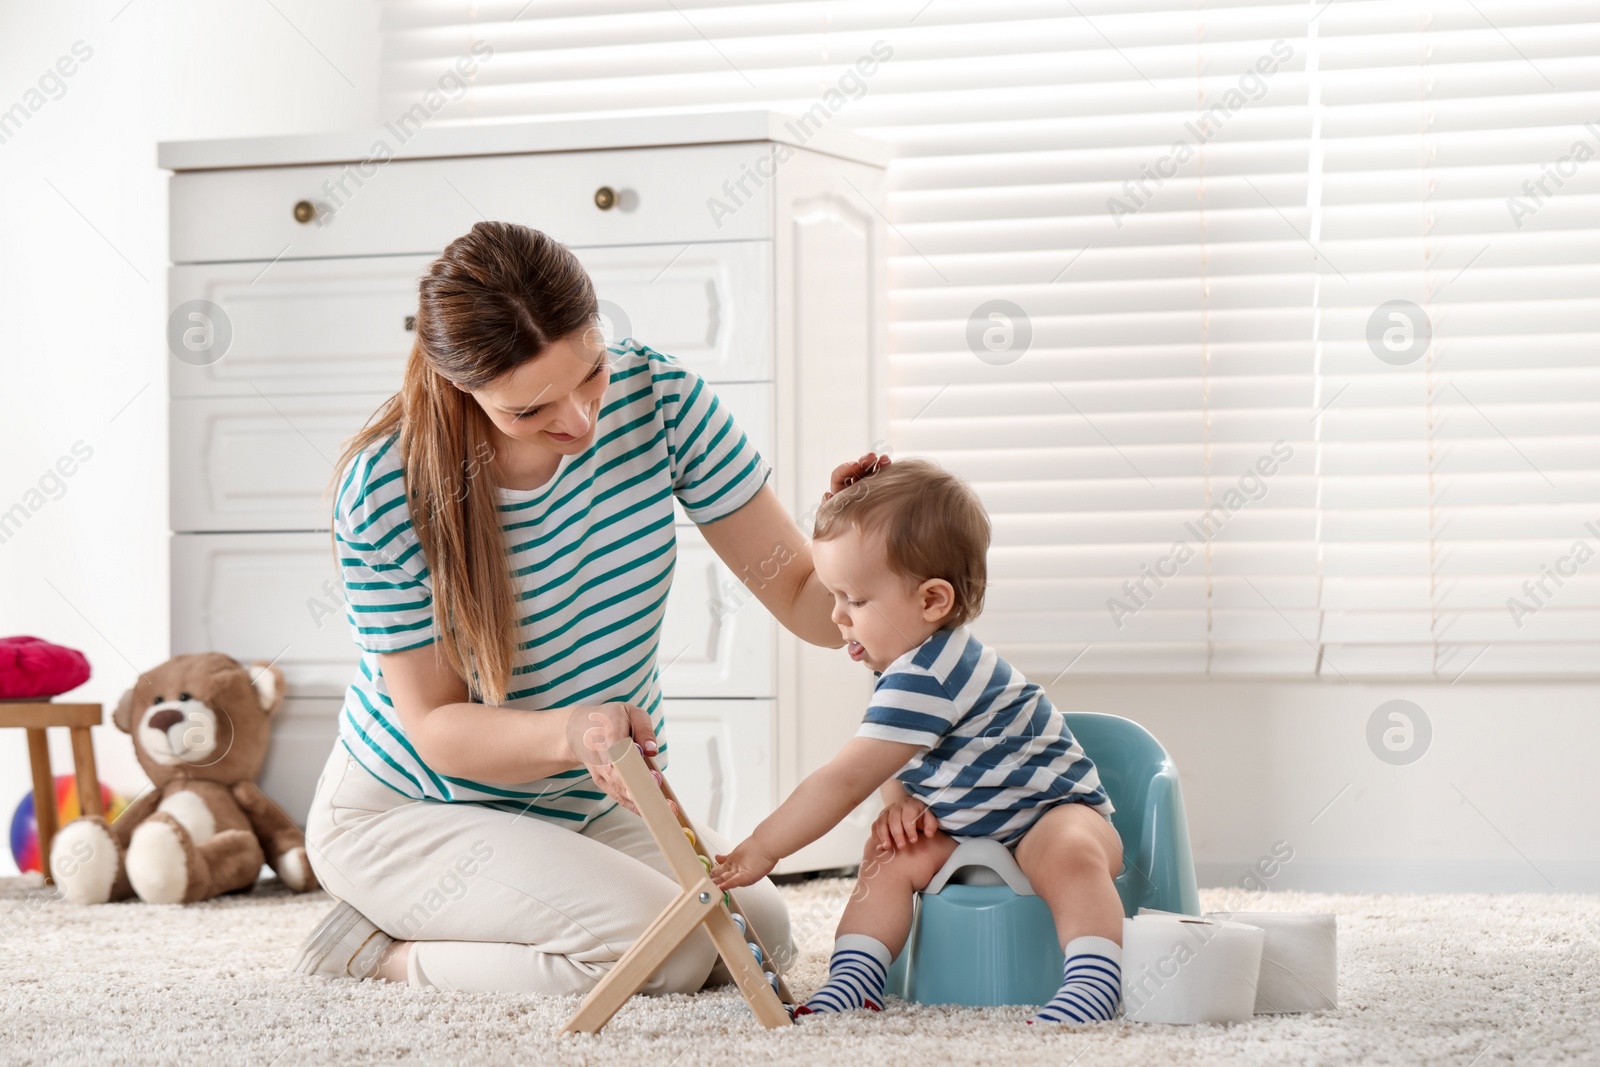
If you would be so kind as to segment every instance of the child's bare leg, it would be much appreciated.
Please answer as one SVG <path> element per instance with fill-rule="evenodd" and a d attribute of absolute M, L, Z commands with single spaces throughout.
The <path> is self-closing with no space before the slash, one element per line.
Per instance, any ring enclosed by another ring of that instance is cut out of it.
<path fill-rule="evenodd" d="M 1062 987 L 1054 999 L 1031 1021 L 1095 1021 L 1112 1018 L 1120 995 L 1120 944 L 1124 911 L 1113 880 L 1122 870 L 1122 843 L 1112 824 L 1087 804 L 1071 802 L 1053 806 L 1033 825 L 1015 848 L 1015 857 L 1037 893 L 1049 906 L 1066 959 Z"/>
<path fill-rule="evenodd" d="M 796 1012 L 800 1015 L 862 1009 L 881 1010 L 888 966 L 902 950 L 909 935 L 913 911 L 913 893 L 925 887 L 955 849 L 956 842 L 941 832 L 931 838 L 922 838 L 905 848 L 880 851 L 875 841 L 869 841 L 865 849 L 856 887 L 840 921 L 827 982 Z"/>
<path fill-rule="evenodd" d="M 908 938 L 912 921 L 914 893 L 924 888 L 948 859 L 956 846 L 956 841 L 941 831 L 932 836 L 920 838 L 907 848 L 879 851 L 876 841 L 869 841 L 865 848 L 856 887 L 844 911 L 837 931 L 838 935 L 863 934 L 875 938 L 888 948 L 892 958 L 899 955 Z"/>
<path fill-rule="evenodd" d="M 1079 936 L 1099 936 L 1120 943 L 1124 913 L 1122 904 L 1112 880 L 1122 871 L 1122 843 L 1112 823 L 1085 803 L 1058 803 L 1039 818 L 1015 847 L 1014 856 L 1039 896 L 1048 903 L 1062 946 Z"/>

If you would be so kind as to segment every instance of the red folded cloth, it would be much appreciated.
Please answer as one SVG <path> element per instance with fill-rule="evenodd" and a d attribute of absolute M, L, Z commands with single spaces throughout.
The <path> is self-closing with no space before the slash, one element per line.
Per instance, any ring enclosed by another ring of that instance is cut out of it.
<path fill-rule="evenodd" d="M 77 650 L 54 644 L 32 636 L 0 637 L 0 700 L 15 700 L 49 698 L 82 685 L 90 676 L 90 665 L 85 655 Z"/>

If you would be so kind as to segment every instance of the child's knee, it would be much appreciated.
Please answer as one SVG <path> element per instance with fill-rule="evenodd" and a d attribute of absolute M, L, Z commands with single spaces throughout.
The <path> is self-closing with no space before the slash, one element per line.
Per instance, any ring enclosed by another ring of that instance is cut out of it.
<path fill-rule="evenodd" d="M 1049 872 L 1049 878 L 1057 880 L 1073 880 L 1095 878 L 1112 878 L 1120 867 L 1120 850 L 1108 849 L 1103 841 L 1090 833 L 1072 832 L 1058 835 L 1040 843 L 1024 866 L 1043 872 Z"/>
<path fill-rule="evenodd" d="M 955 846 L 955 841 L 941 833 L 921 840 L 906 848 L 878 851 L 875 842 L 868 842 L 858 874 L 858 882 L 880 882 L 897 885 L 903 883 L 911 889 L 919 890 L 926 886 L 948 859 Z"/>
<path fill-rule="evenodd" d="M 872 835 L 863 843 L 860 866 L 857 877 L 865 876 L 868 871 L 877 864 L 886 856 L 893 853 L 883 852 L 876 836 Z"/>

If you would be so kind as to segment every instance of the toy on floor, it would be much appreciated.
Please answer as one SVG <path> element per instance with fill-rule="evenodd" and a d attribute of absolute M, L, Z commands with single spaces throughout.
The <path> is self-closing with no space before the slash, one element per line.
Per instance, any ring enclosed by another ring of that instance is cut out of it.
<path fill-rule="evenodd" d="M 613 745 L 606 755 L 622 776 L 645 823 L 682 888 L 672 904 L 655 920 L 585 999 L 562 1029 L 562 1033 L 598 1032 L 674 950 L 702 924 L 758 1020 L 768 1029 L 791 1024 L 790 1006 L 794 1004 L 777 965 L 730 893 L 718 890 L 708 875 L 713 862 L 701 847 L 671 788 L 640 747 L 626 738 Z"/>
<path fill-rule="evenodd" d="M 15 810 L 10 825 L 9 842 L 12 855 L 19 872 L 44 871 L 39 850 L 39 836 L 33 795 L 30 791 L 24 795 Z M 77 781 L 74 775 L 59 775 L 54 778 L 57 817 L 63 823 L 70 822 L 83 814 L 79 804 Z M 100 786 L 101 804 L 107 821 L 114 821 L 127 806 L 127 799 L 102 782 Z"/>
<path fill-rule="evenodd" d="M 265 861 L 291 890 L 304 891 L 318 888 L 306 856 L 303 832 L 254 784 L 269 744 L 272 716 L 283 703 L 283 672 L 267 663 L 242 664 L 221 653 L 180 655 L 140 675 L 134 687 L 123 694 L 112 717 L 116 727 L 132 736 L 136 756 L 154 786 L 133 801 L 114 823 L 95 815 L 66 824 L 52 840 L 50 870 L 67 901 L 86 905 L 136 896 L 150 903 L 188 903 L 253 886 Z"/>

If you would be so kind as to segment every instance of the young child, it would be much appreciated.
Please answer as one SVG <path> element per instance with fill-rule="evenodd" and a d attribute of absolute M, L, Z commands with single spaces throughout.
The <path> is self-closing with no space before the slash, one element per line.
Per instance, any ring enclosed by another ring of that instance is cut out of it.
<path fill-rule="evenodd" d="M 812 774 L 744 841 L 718 860 L 712 878 L 723 889 L 749 885 L 769 873 L 777 861 L 822 836 L 879 787 L 885 807 L 873 824 L 856 887 L 839 924 L 827 982 L 797 1011 L 802 1014 L 883 1008 L 886 971 L 909 937 L 914 892 L 925 887 L 963 837 L 988 837 L 1004 842 L 1051 911 L 1066 958 L 1061 990 L 1030 1022 L 1087 1022 L 1111 1019 L 1120 1001 L 1122 904 L 1112 880 L 1122 869 L 1122 848 L 1097 771 L 1046 696 L 973 635 L 967 625 L 983 607 L 989 520 L 971 488 L 929 461 L 896 460 L 825 500 L 816 517 L 813 545 L 815 572 L 834 598 L 833 618 L 847 642 L 847 653 L 878 676 L 861 728 L 833 760 Z"/>

